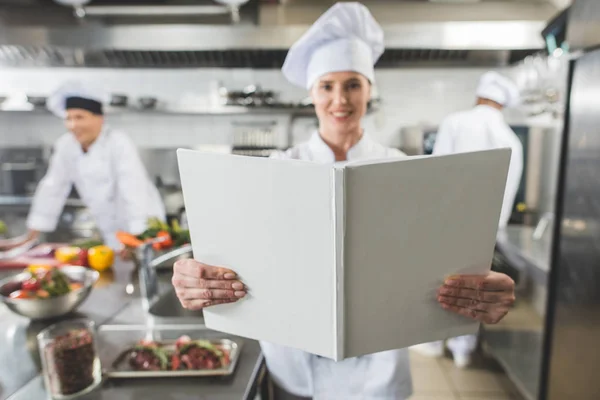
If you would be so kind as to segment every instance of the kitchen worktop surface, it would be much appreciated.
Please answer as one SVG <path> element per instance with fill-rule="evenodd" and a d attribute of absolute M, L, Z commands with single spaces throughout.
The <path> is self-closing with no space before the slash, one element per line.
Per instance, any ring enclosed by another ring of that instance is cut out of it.
<path fill-rule="evenodd" d="M 254 399 L 259 379 L 264 373 L 264 365 L 259 345 L 256 341 L 222 335 L 242 343 L 240 359 L 233 376 L 221 378 L 189 378 L 141 380 L 106 380 L 95 390 L 82 399 L 211 399 Z M 46 399 L 47 396 L 40 373 L 36 336 L 44 328 L 57 321 L 45 322 L 35 322 L 13 313 L 0 303 L 0 400 L 29 400 Z M 175 328 L 178 324 L 194 324 L 203 329 L 202 320 L 197 318 L 160 318 L 151 316 L 144 311 L 137 286 L 133 294 L 127 294 L 125 288 L 131 278 L 132 265 L 118 262 L 113 272 L 103 273 L 95 288 L 76 313 L 64 318 L 86 317 L 91 319 L 99 326 L 118 324 L 123 325 L 168 325 Z M 14 274 L 19 271 L 0 271 L 0 279 Z M 217 333 L 208 331 L 212 337 Z"/>
<path fill-rule="evenodd" d="M 538 283 L 543 284 L 547 283 L 547 278 L 550 268 L 552 243 L 551 238 L 551 230 L 547 229 L 540 239 L 535 239 L 533 235 L 534 228 L 528 226 L 516 225 L 510 225 L 498 233 L 497 238 L 497 246 L 515 267 L 527 271 L 527 274 Z"/>

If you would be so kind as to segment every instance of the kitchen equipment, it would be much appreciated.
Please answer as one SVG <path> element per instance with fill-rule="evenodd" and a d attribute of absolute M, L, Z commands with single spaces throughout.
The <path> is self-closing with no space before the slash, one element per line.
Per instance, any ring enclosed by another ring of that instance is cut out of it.
<path fill-rule="evenodd" d="M 277 121 L 252 121 L 236 122 L 232 122 L 233 132 L 233 141 L 232 154 L 263 157 L 268 157 L 273 151 L 277 150 L 277 145 L 275 129 L 277 124 Z"/>
<path fill-rule="evenodd" d="M 27 95 L 27 101 L 36 107 L 45 107 L 46 103 L 47 97 L 43 96 L 33 96 Z"/>
<path fill-rule="evenodd" d="M 2 184 L 2 192 L 7 194 L 16 195 L 24 195 L 31 194 L 34 190 L 37 182 L 38 168 L 35 161 L 26 161 L 22 162 L 8 162 L 2 163 L 1 170 L 2 176 L 1 180 Z"/>
<path fill-rule="evenodd" d="M 278 93 L 271 90 L 263 91 L 259 85 L 247 85 L 243 90 L 230 91 L 224 87 L 220 87 L 218 90 L 218 94 L 222 105 L 256 107 L 286 107 L 287 105 L 280 102 Z"/>
<path fill-rule="evenodd" d="M 56 228 L 52 235 L 52 241 L 70 241 L 74 239 L 96 239 L 101 240 L 102 237 L 95 220 L 89 209 L 85 207 L 65 207 L 60 217 Z"/>
<path fill-rule="evenodd" d="M 0 281 L 0 299 L 11 311 L 34 320 L 56 318 L 70 313 L 79 307 L 89 295 L 95 282 L 98 280 L 99 272 L 80 266 L 66 266 L 61 268 L 61 271 L 67 275 L 71 280 L 82 282 L 83 286 L 81 289 L 72 291 L 62 296 L 45 299 L 11 299 L 8 295 L 18 288 L 20 283 L 30 278 L 30 274 L 26 272 L 4 279 Z"/>
<path fill-rule="evenodd" d="M 139 106 L 143 109 L 151 109 L 155 108 L 157 103 L 157 99 L 154 97 L 140 97 L 138 100 Z"/>
<path fill-rule="evenodd" d="M 123 107 L 127 106 L 128 101 L 128 97 L 127 95 L 119 94 L 112 94 L 111 96 L 110 105 L 114 107 Z"/>
<path fill-rule="evenodd" d="M 92 391 L 101 381 L 101 367 L 96 347 L 95 332 L 95 325 L 93 321 L 85 319 L 65 321 L 52 325 L 41 332 L 37 335 L 43 375 L 46 391 L 55 399 L 70 399 Z"/>
<path fill-rule="evenodd" d="M 161 269 L 172 269 L 175 262 L 184 259 L 188 259 L 193 258 L 192 248 L 191 244 L 187 244 L 178 248 L 165 251 L 158 252 L 156 256 L 149 264 L 150 268 Z"/>
<path fill-rule="evenodd" d="M 176 325 L 156 325 L 152 327 L 129 325 L 102 325 L 98 331 L 98 347 L 100 351 L 100 357 L 103 367 L 103 375 L 108 378 L 163 378 L 186 377 L 217 376 L 227 376 L 233 374 L 238 363 L 243 343 L 240 339 L 232 337 L 224 337 L 222 333 L 208 330 L 200 325 L 191 325 L 180 324 Z M 161 345 L 166 346 L 166 350 L 172 350 L 177 339 L 183 335 L 187 335 L 194 340 L 206 340 L 228 352 L 230 361 L 225 368 L 201 370 L 179 371 L 133 371 L 127 359 L 133 347 L 142 339 L 157 342 Z"/>

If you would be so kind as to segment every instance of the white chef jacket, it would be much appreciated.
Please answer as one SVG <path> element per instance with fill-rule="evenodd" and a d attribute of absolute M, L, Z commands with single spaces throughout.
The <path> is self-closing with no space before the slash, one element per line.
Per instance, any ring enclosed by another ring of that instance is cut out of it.
<path fill-rule="evenodd" d="M 483 150 L 508 147 L 512 149 L 509 169 L 499 224 L 500 229 L 508 224 L 523 171 L 523 148 L 520 140 L 505 121 L 501 111 L 487 105 L 479 105 L 470 110 L 453 114 L 447 117 L 442 123 L 438 131 L 433 151 L 433 155 Z"/>
<path fill-rule="evenodd" d="M 61 136 L 55 144 L 47 173 L 37 186 L 27 223 L 29 229 L 47 232 L 55 229 L 67 197 L 73 184 L 81 198 L 92 214 L 106 244 L 115 249 L 121 247 L 114 234 L 118 230 L 124 230 L 136 234 L 145 231 L 148 217 L 165 218 L 165 209 L 158 191 L 149 178 L 133 142 L 124 133 L 105 127 L 86 153 L 72 134 L 68 133 Z"/>
<path fill-rule="evenodd" d="M 407 399 L 412 393 L 412 387 L 407 349 L 392 350 L 336 362 L 303 351 L 266 342 L 261 342 L 261 348 L 271 375 L 275 383 L 288 392 L 297 396 L 328 400 L 379 399 L 400 400 Z M 316 131 L 308 142 L 298 145 L 284 152 L 276 153 L 271 157 L 281 159 L 297 159 L 325 163 L 335 163 L 335 157 L 332 151 Z M 361 140 L 347 152 L 348 161 L 380 158 L 401 157 L 405 155 L 399 150 L 382 146 L 364 134 Z"/>

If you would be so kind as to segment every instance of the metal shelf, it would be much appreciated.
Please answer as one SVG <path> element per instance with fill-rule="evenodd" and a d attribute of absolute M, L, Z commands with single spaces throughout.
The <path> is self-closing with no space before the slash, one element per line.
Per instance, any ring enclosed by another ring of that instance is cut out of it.
<path fill-rule="evenodd" d="M 170 109 L 162 108 L 146 110 L 134 108 L 110 108 L 106 109 L 106 115 L 136 114 L 151 115 L 161 115 L 166 116 L 170 115 L 177 116 L 216 116 L 239 115 L 289 115 L 297 117 L 317 117 L 313 108 L 275 107 L 249 107 L 227 106 L 226 107 L 195 109 Z M 0 110 L 0 113 L 44 114 L 52 115 L 47 109 L 40 108 L 29 110 Z"/>

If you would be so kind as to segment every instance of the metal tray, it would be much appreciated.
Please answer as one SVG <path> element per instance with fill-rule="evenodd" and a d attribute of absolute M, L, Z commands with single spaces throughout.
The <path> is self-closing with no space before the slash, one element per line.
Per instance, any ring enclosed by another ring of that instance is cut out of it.
<path fill-rule="evenodd" d="M 224 338 L 213 338 L 214 332 L 198 329 L 187 329 L 181 330 L 181 327 L 151 327 L 143 336 L 131 336 L 131 326 L 116 328 L 115 332 L 129 333 L 126 342 L 115 352 L 115 345 L 107 347 L 102 342 L 102 326 L 100 330 L 100 345 L 99 351 L 103 367 L 103 376 L 107 378 L 127 379 L 138 378 L 158 378 L 228 376 L 233 374 L 238 363 L 242 345 L 241 341 Z M 216 369 L 169 371 L 137 371 L 132 369 L 128 361 L 128 356 L 139 339 L 152 339 L 171 352 L 175 349 L 175 338 L 161 340 L 163 336 L 179 336 L 184 334 L 189 336 L 194 340 L 201 339 L 206 340 L 228 352 L 230 361 L 228 365 L 223 368 Z"/>

